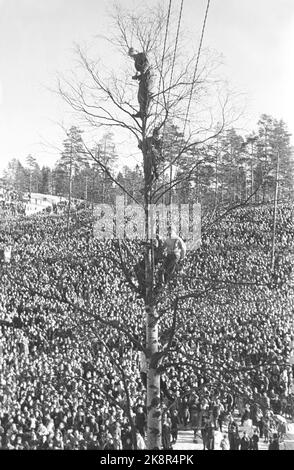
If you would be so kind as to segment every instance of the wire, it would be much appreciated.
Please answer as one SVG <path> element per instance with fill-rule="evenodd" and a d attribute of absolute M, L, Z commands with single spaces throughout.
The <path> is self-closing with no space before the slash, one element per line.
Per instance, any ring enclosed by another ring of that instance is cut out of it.
<path fill-rule="evenodd" d="M 176 37 L 172 64 L 168 93 L 167 102 L 167 106 L 169 105 L 170 93 L 171 89 L 174 70 L 175 64 L 176 56 L 178 45 L 180 28 L 181 24 L 184 0 L 182 0 L 181 3 L 178 21 Z M 166 130 L 166 125 L 167 121 L 165 121 L 163 130 L 162 141 L 162 146 L 164 143 L 165 136 Z M 170 189 L 169 198 L 171 204 L 171 190 L 172 166 L 171 164 L 170 171 Z M 162 151 L 164 157 L 164 148 Z"/>
<path fill-rule="evenodd" d="M 158 96 L 160 92 L 161 83 L 163 74 L 163 69 L 165 56 L 166 50 L 167 39 L 169 26 L 172 1 L 173 0 L 169 0 L 169 4 L 167 18 L 165 35 L 164 42 L 162 58 L 161 63 L 161 68 L 159 81 L 158 92 Z M 158 108 L 158 99 L 157 101 L 155 115 L 155 119 L 157 118 Z"/>
<path fill-rule="evenodd" d="M 167 103 L 167 107 L 169 101 L 172 82 L 175 64 L 176 56 L 176 54 L 178 46 L 179 35 L 181 23 L 183 8 L 183 6 L 184 0 L 182 0 L 181 3 L 178 21 L 176 37 L 174 50 L 173 54 L 173 58 L 171 70 L 170 81 L 168 92 Z M 166 122 L 165 120 L 163 131 L 162 139 L 162 143 L 164 143 L 164 140 L 166 128 Z"/>
<path fill-rule="evenodd" d="M 192 97 L 194 86 L 194 82 L 195 80 L 198 67 L 202 46 L 204 36 L 206 25 L 209 9 L 210 4 L 210 0 L 208 0 L 204 19 L 202 29 L 200 41 L 198 51 L 195 67 L 191 86 L 191 90 L 188 104 L 185 119 L 183 133 L 184 135 L 186 127 L 191 104 Z"/>
<path fill-rule="evenodd" d="M 178 21 L 176 38 L 174 52 L 173 57 L 173 61 L 172 66 L 170 80 L 169 93 L 170 95 L 170 89 L 172 82 L 173 75 L 175 63 L 176 55 L 178 44 L 180 28 L 182 16 L 183 6 L 184 0 L 182 0 L 181 3 L 180 11 Z M 168 96 L 169 98 L 169 95 Z"/>

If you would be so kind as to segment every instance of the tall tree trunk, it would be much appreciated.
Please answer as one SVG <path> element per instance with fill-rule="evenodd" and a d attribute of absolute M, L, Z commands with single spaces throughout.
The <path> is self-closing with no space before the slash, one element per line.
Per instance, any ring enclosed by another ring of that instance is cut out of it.
<path fill-rule="evenodd" d="M 146 302 L 146 329 L 147 351 L 147 355 L 146 359 L 147 365 L 147 408 L 148 412 L 147 423 L 147 449 L 161 449 L 161 417 L 160 394 L 160 375 L 157 370 L 157 364 L 154 360 L 159 349 L 158 338 L 158 324 L 154 307 L 147 304 L 149 302 Z"/>
<path fill-rule="evenodd" d="M 147 378 L 147 449 L 161 449 L 161 417 L 160 394 L 160 374 L 158 374 L 156 357 L 159 350 L 158 329 L 158 320 L 156 316 L 156 311 L 153 302 L 153 289 L 154 267 L 153 261 L 154 257 L 151 241 L 151 236 L 149 224 L 149 205 L 151 202 L 150 175 L 145 173 L 145 192 L 144 196 L 145 204 L 145 236 L 147 243 L 145 253 L 145 303 L 146 325 L 146 348 Z M 146 137 L 143 120 L 143 153 L 144 163 L 149 156 L 146 148 L 145 141 Z M 144 169 L 148 168 L 151 166 L 144 164 Z"/>

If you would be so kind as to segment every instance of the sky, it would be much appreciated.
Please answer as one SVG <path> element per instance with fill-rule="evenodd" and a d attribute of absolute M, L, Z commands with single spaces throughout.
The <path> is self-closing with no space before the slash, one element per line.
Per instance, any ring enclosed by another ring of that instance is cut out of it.
<path fill-rule="evenodd" d="M 88 45 L 97 49 L 97 56 L 115 66 L 115 57 L 109 57 L 109 50 L 100 35 L 107 35 L 110 2 L 101 0 L 0 0 L 0 171 L 14 157 L 24 162 L 28 154 L 35 156 L 41 165 L 53 165 L 57 158 L 64 134 L 59 124 L 69 123 L 72 118 L 70 110 L 52 90 L 56 88 L 56 80 L 59 75 L 67 75 L 76 65 L 73 49 L 75 44 Z M 229 80 L 232 87 L 244 95 L 246 109 L 240 127 L 250 130 L 254 128 L 260 115 L 266 113 L 286 122 L 290 133 L 294 133 L 294 115 L 293 111 L 294 97 L 294 0 L 211 0 L 203 46 L 216 51 L 224 57 L 223 73 Z M 182 27 L 198 40 L 207 0 L 184 0 Z M 118 0 L 117 4 L 136 9 L 142 2 L 138 0 Z M 179 8 L 181 0 L 173 0 L 173 9 Z M 156 0 L 149 0 L 148 5 L 156 4 Z M 169 0 L 161 0 L 167 7 Z"/>

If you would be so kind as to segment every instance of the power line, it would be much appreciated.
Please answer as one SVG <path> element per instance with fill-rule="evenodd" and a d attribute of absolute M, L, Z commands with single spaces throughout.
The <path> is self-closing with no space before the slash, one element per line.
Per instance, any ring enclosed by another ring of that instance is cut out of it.
<path fill-rule="evenodd" d="M 179 35 L 181 23 L 183 7 L 184 0 L 182 0 L 179 14 L 177 29 L 175 44 L 172 66 L 170 80 L 169 93 L 170 95 L 170 90 L 172 82 L 173 75 L 175 63 L 177 49 L 178 45 Z"/>
<path fill-rule="evenodd" d="M 190 109 L 193 91 L 194 87 L 194 83 L 199 63 L 203 40 L 206 26 L 207 19 L 210 5 L 210 0 L 208 0 L 204 19 L 202 29 L 200 41 L 197 55 L 195 67 L 191 86 L 191 90 L 187 109 L 185 119 L 183 133 L 185 132 L 188 117 Z"/>
<path fill-rule="evenodd" d="M 165 56 L 166 50 L 167 39 L 169 26 L 170 16 L 171 10 L 172 0 L 169 0 L 169 4 L 167 18 L 165 36 L 163 50 L 162 58 L 161 63 L 161 68 L 159 81 L 158 92 L 158 96 L 160 92 L 161 83 L 163 74 L 163 69 Z M 155 114 L 155 118 L 157 117 L 158 107 L 158 99 L 157 102 Z"/>
<path fill-rule="evenodd" d="M 179 35 L 181 23 L 183 7 L 184 0 L 182 0 L 181 3 L 178 21 L 177 28 L 177 30 L 175 44 L 173 55 L 172 67 L 171 68 L 170 82 L 168 90 L 167 105 L 168 106 L 169 99 L 170 95 L 170 92 L 172 81 L 174 71 L 176 56 L 177 49 L 178 45 Z M 163 131 L 162 142 L 164 139 L 164 135 L 165 133 L 166 121 L 164 125 Z"/>
<path fill-rule="evenodd" d="M 175 45 L 173 54 L 173 58 L 169 85 L 167 101 L 167 106 L 169 106 L 170 93 L 171 89 L 174 70 L 175 64 L 176 56 L 178 45 L 180 29 L 182 17 L 183 7 L 184 0 L 182 0 L 181 3 L 178 20 L 176 37 L 175 41 Z M 170 204 L 171 202 L 171 188 L 172 170 L 172 166 L 171 164 L 170 171 L 170 176 L 169 174 L 170 180 L 170 189 L 169 194 Z M 165 134 L 166 130 L 166 122 L 165 120 L 163 131 L 162 139 L 162 143 L 164 143 Z"/>

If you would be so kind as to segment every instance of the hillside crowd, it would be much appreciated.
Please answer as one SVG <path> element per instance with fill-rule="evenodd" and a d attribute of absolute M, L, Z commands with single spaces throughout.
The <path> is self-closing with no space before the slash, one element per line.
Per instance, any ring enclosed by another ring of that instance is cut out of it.
<path fill-rule="evenodd" d="M 68 233 L 65 217 L 52 214 L 20 218 L 0 232 L 1 244 L 12 240 L 13 247 L 11 264 L 1 264 L 0 291 L 0 449 L 128 449 L 145 447 L 146 425 L 146 378 L 139 343 L 144 345 L 144 302 L 132 289 L 114 259 L 118 258 L 115 242 L 94 239 L 90 211 L 81 211 L 72 218 Z M 196 439 L 201 435 L 205 449 L 212 449 L 219 432 L 222 449 L 257 449 L 259 440 L 263 439 L 273 448 L 277 448 L 285 431 L 275 416 L 294 419 L 293 384 L 293 365 L 289 362 L 293 337 L 293 301 L 291 248 L 294 238 L 294 230 L 291 208 L 280 207 L 277 226 L 275 272 L 269 269 L 272 212 L 267 206 L 234 212 L 214 226 L 204 231 L 201 248 L 195 253 L 189 253 L 180 280 L 165 286 L 158 303 L 159 310 L 169 306 L 168 301 L 178 292 L 197 292 L 197 296 L 188 296 L 179 304 L 178 325 L 169 353 L 162 363 L 161 389 L 163 448 L 170 448 L 176 442 L 179 428 L 192 426 Z M 172 321 L 167 308 L 160 325 L 161 340 L 163 345 Z"/>
<path fill-rule="evenodd" d="M 15 216 L 19 214 L 24 216 L 25 212 L 25 205 L 19 196 L 19 193 L 13 189 L 6 189 L 2 188 L 0 191 L 0 212 L 1 218 L 6 217 Z"/>

